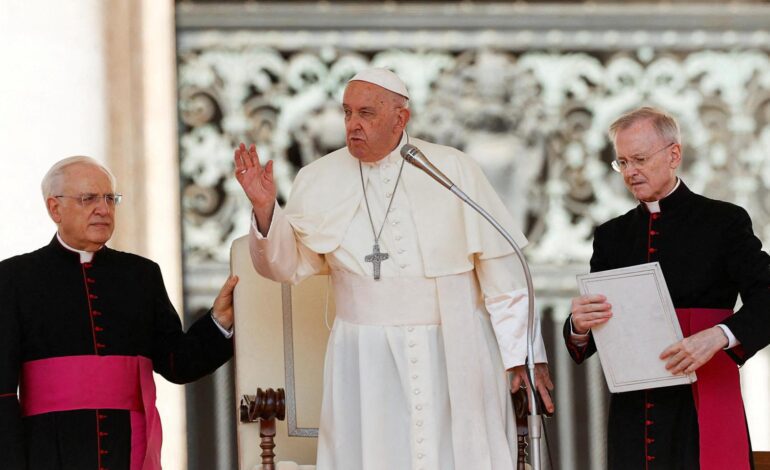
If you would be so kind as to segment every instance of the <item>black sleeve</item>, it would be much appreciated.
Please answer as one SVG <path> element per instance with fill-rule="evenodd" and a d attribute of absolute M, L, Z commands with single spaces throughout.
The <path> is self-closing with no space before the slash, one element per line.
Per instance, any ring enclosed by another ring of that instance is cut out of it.
<path fill-rule="evenodd" d="M 736 313 L 723 322 L 741 343 L 741 347 L 733 349 L 734 356 L 741 364 L 770 343 L 770 256 L 762 250 L 762 242 L 754 235 L 750 217 L 743 208 L 737 207 L 737 214 L 732 223 L 727 226 L 724 238 L 725 260 L 729 277 L 737 286 L 743 305 Z"/>
<path fill-rule="evenodd" d="M 181 322 L 168 297 L 159 267 L 153 264 L 151 289 L 154 289 L 155 310 L 154 315 L 153 362 L 154 370 L 173 383 L 182 384 L 194 381 L 214 371 L 233 356 L 233 340 L 226 338 L 214 323 L 210 311 L 195 322 L 185 334 L 182 328 Z"/>
<path fill-rule="evenodd" d="M 609 261 L 605 255 L 606 251 L 606 241 L 611 239 L 606 234 L 608 228 L 607 224 L 599 227 L 594 231 L 593 252 L 590 262 L 590 272 L 597 272 L 609 269 Z M 569 354 L 576 363 L 581 364 L 588 358 L 596 352 L 596 346 L 591 332 L 589 331 L 588 341 L 585 345 L 578 347 L 571 342 L 571 315 L 569 315 L 566 320 L 563 327 L 563 337 Z"/>
<path fill-rule="evenodd" d="M 26 463 L 23 430 L 17 392 L 21 359 L 20 353 L 21 331 L 11 268 L 9 262 L 2 262 L 0 266 L 0 455 L 2 459 L 2 468 L 12 470 L 26 470 Z"/>

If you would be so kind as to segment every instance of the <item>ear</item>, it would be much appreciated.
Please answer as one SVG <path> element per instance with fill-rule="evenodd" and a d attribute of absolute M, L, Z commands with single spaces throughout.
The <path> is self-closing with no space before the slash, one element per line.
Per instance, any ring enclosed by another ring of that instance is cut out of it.
<path fill-rule="evenodd" d="M 410 109 L 403 107 L 398 109 L 397 119 L 396 126 L 394 130 L 397 134 L 401 134 L 406 127 L 411 115 Z"/>
<path fill-rule="evenodd" d="M 60 224 L 62 219 L 60 211 L 61 206 L 58 198 L 52 197 L 48 197 L 46 200 L 46 204 L 49 215 L 51 218 L 57 225 Z"/>
<path fill-rule="evenodd" d="M 675 169 L 679 167 L 681 163 L 682 159 L 681 152 L 681 144 L 674 144 L 671 149 L 671 154 L 672 159 L 670 165 L 670 169 Z"/>

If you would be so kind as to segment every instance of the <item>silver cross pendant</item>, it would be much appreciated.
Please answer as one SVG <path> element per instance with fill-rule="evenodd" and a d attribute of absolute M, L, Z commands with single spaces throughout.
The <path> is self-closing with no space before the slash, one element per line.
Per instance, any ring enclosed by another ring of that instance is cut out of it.
<path fill-rule="evenodd" d="M 389 258 L 388 253 L 384 253 L 380 252 L 379 244 L 375 243 L 373 247 L 373 253 L 365 256 L 365 262 L 371 262 L 373 265 L 373 272 L 374 280 L 380 280 L 380 274 L 381 262 Z"/>

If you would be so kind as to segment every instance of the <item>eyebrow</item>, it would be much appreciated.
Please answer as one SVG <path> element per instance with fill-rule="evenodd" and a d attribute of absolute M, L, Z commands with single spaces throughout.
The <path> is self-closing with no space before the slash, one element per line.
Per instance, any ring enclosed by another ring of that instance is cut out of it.
<path fill-rule="evenodd" d="M 627 159 L 630 158 L 634 158 L 640 156 L 649 156 L 651 152 L 647 151 L 649 152 L 638 152 L 628 155 L 616 155 L 616 158 L 620 159 L 623 158 Z"/>

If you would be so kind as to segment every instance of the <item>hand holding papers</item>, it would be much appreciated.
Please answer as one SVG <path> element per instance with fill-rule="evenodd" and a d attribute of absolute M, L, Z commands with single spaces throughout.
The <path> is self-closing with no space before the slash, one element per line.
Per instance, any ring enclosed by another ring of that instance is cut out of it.
<path fill-rule="evenodd" d="M 688 384 L 696 380 L 695 374 L 673 375 L 665 367 L 665 362 L 658 357 L 670 345 L 682 339 L 682 334 L 676 315 L 660 266 L 657 262 L 577 276 L 579 288 L 582 295 L 602 294 L 612 306 L 613 317 L 604 324 L 591 328 L 610 391 L 614 393 L 651 388 Z"/>

